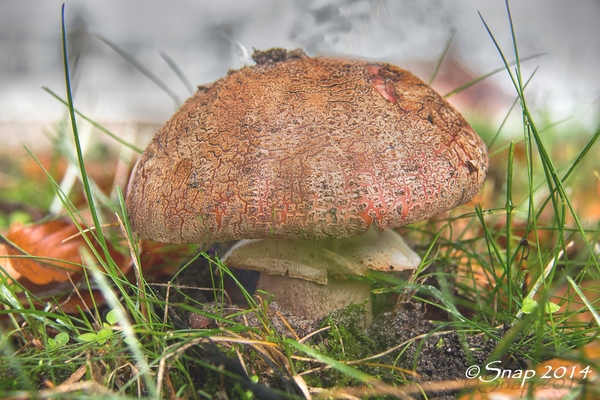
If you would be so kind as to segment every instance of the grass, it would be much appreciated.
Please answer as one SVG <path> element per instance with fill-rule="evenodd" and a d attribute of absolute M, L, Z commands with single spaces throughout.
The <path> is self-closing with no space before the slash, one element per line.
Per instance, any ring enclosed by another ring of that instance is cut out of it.
<path fill-rule="evenodd" d="M 98 186 L 89 174 L 79 137 L 77 116 L 101 130 L 107 131 L 74 109 L 64 27 L 63 34 L 67 104 L 77 158 L 69 161 L 78 168 L 90 218 L 86 217 L 51 171 L 44 170 L 45 178 L 88 244 L 81 252 L 81 266 L 85 272 L 74 296 L 100 291 L 102 296 L 91 296 L 92 305 L 73 314 L 63 310 L 60 302 L 40 298 L 25 286 L 2 277 L 0 296 L 2 323 L 0 392 L 6 396 L 47 398 L 162 397 L 210 398 L 218 392 L 231 398 L 378 397 L 432 396 L 439 391 L 454 393 L 467 385 L 457 378 L 412 385 L 419 361 L 444 348 L 461 353 L 469 366 L 498 361 L 530 368 L 557 355 L 597 369 L 599 355 L 581 350 L 598 339 L 600 331 L 598 246 L 600 235 L 597 164 L 591 154 L 600 132 L 581 132 L 565 145 L 566 128 L 549 120 L 544 129 L 527 103 L 526 85 L 533 76 L 525 77 L 507 2 L 515 62 L 497 45 L 498 52 L 517 94 L 513 111 L 522 115 L 522 140 L 505 140 L 504 125 L 483 133 L 491 155 L 490 177 L 475 203 L 406 229 L 406 236 L 423 258 L 421 269 L 407 281 L 374 274 L 379 283 L 376 297 L 400 296 L 398 315 L 407 315 L 409 323 L 398 330 L 389 312 L 373 323 L 380 331 L 359 329 L 360 306 L 335 313 L 305 335 L 298 335 L 300 325 L 282 312 L 269 310 L 268 298 L 256 300 L 243 291 L 251 306 L 247 309 L 232 308 L 225 295 L 223 277 L 232 275 L 218 258 L 201 251 L 185 262 L 165 286 L 150 281 L 141 250 L 129 226 L 121 190 L 114 199 L 99 196 Z M 198 264 L 209 278 L 202 295 L 182 284 L 186 273 L 198 274 Z M 116 261 L 111 246 L 131 257 L 133 274 L 125 274 Z M 182 316 L 191 315 L 200 322 L 191 329 Z M 598 391 L 593 380 L 587 380 L 589 392 Z M 95 307 L 92 300 L 104 298 L 105 304 Z M 570 393 L 582 391 L 582 385 L 575 384 Z"/>

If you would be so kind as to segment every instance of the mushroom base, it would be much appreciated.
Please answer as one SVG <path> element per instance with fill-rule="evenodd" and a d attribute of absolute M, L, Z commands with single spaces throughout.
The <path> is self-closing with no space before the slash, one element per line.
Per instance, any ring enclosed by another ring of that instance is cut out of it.
<path fill-rule="evenodd" d="M 273 296 L 273 300 L 283 308 L 288 310 L 294 315 L 301 316 L 311 319 L 318 319 L 326 316 L 336 310 L 352 304 L 362 304 L 366 302 L 365 309 L 365 325 L 371 318 L 371 284 L 364 282 L 350 279 L 346 280 L 329 279 L 329 283 L 325 285 L 301 279 L 291 278 L 289 276 L 271 275 L 262 272 L 257 283 L 257 290 L 262 290 Z"/>

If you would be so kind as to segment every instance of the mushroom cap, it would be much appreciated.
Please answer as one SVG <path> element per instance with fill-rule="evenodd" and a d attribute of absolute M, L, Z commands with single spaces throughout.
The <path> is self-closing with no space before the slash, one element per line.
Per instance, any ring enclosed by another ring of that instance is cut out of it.
<path fill-rule="evenodd" d="M 271 50 L 254 57 L 261 63 L 232 72 L 210 85 L 199 88 L 157 133 L 136 164 L 128 186 L 126 204 L 133 228 L 140 237 L 168 243 L 197 243 L 247 238 L 325 239 L 357 236 L 366 232 L 373 223 L 382 230 L 420 221 L 469 201 L 482 186 L 487 172 L 487 152 L 484 143 L 458 112 L 426 84 L 409 72 L 389 64 L 358 60 L 307 57 L 297 51 Z"/>

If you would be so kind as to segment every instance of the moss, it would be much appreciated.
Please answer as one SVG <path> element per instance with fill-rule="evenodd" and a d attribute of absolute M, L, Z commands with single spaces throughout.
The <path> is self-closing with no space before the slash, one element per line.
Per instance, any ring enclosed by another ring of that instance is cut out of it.
<path fill-rule="evenodd" d="M 366 357 L 370 354 L 370 350 L 374 347 L 374 343 L 366 334 L 363 329 L 365 314 L 364 305 L 358 305 L 352 304 L 342 309 L 335 311 L 324 319 L 322 326 L 330 326 L 324 346 L 326 349 L 325 354 L 339 360 L 354 360 Z"/>
<path fill-rule="evenodd" d="M 336 311 L 325 317 L 321 325 L 323 327 L 329 326 L 330 328 L 313 341 L 313 345 L 323 354 L 340 361 L 349 361 L 364 358 L 373 353 L 374 343 L 367 335 L 364 330 L 365 309 L 363 305 L 351 305 Z M 351 380 L 345 375 L 332 368 L 321 370 L 304 378 L 310 386 L 328 387 L 352 385 Z M 369 373 L 373 373 L 372 368 L 355 365 L 353 366 Z"/>

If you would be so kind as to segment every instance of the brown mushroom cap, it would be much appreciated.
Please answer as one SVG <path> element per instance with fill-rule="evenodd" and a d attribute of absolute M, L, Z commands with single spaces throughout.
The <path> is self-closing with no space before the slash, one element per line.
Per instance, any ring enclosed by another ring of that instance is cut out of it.
<path fill-rule="evenodd" d="M 380 230 L 401 226 L 426 219 L 470 200 L 482 186 L 487 170 L 487 153 L 484 143 L 458 112 L 427 85 L 409 72 L 388 64 L 343 59 L 309 58 L 295 52 L 283 56 L 256 58 L 263 63 L 232 72 L 210 85 L 200 88 L 159 131 L 140 158 L 129 183 L 126 202 L 132 225 L 140 237 L 171 243 L 195 243 L 247 238 L 321 239 L 350 237 L 365 233 L 374 222 Z"/>

